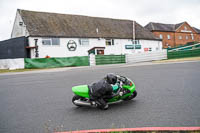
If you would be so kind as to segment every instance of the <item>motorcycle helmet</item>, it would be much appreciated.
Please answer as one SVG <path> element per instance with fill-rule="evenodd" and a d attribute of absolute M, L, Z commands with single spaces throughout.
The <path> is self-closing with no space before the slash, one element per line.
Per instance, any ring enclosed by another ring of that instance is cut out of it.
<path fill-rule="evenodd" d="M 107 73 L 106 79 L 109 84 L 116 84 L 117 80 L 117 76 L 115 74 L 111 73 L 109 73 L 108 75 Z"/>

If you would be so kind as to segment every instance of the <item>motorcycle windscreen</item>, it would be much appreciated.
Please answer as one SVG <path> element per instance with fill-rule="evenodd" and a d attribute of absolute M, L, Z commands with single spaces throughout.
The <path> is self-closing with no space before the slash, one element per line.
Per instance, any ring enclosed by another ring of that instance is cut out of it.
<path fill-rule="evenodd" d="M 89 90 L 88 85 L 79 85 L 81 86 L 76 86 L 72 87 L 72 91 L 77 95 L 82 97 L 89 98 L 90 97 L 89 94 Z"/>

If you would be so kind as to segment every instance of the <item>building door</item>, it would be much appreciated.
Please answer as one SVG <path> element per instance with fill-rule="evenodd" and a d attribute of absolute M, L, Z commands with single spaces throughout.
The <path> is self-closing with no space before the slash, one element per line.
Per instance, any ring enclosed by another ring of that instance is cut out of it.
<path fill-rule="evenodd" d="M 97 55 L 104 55 L 104 50 L 98 50 L 97 48 Z"/>
<path fill-rule="evenodd" d="M 31 49 L 26 49 L 26 58 L 31 58 Z"/>

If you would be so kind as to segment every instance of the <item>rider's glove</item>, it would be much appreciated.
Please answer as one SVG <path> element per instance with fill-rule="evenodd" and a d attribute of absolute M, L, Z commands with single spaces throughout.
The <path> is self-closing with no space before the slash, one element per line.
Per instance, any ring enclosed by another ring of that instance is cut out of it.
<path fill-rule="evenodd" d="M 122 96 L 123 94 L 123 92 L 119 92 L 119 96 Z"/>

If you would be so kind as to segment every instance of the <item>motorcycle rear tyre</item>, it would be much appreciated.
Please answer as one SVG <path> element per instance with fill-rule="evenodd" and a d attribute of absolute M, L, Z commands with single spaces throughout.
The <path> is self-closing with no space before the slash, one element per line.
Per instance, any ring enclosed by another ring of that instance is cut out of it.
<path fill-rule="evenodd" d="M 72 99 L 72 103 L 75 105 L 79 107 L 81 107 L 81 105 L 78 105 L 73 102 L 76 100 L 78 100 L 82 98 L 81 96 L 75 95 L 74 95 Z"/>

